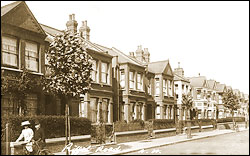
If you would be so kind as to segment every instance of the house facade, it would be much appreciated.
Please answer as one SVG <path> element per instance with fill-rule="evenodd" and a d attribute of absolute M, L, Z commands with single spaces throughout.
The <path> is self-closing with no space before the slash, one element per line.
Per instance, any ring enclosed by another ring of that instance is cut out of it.
<path fill-rule="evenodd" d="M 45 41 L 46 35 L 44 31 L 24 1 L 18 1 L 5 6 L 1 7 L 1 71 L 4 72 L 3 77 L 9 74 L 18 74 L 22 72 L 24 67 L 34 75 L 38 77 L 44 75 L 45 71 L 44 58 L 46 42 Z M 31 92 L 25 97 L 25 101 L 27 104 L 27 115 L 43 114 L 45 110 L 44 109 L 44 96 L 39 87 Z M 5 116 L 6 115 L 13 115 L 22 114 L 23 110 L 19 107 L 16 99 L 9 94 L 1 95 L 1 114 Z"/>
<path fill-rule="evenodd" d="M 226 116 L 226 107 L 225 109 L 224 104 L 222 100 L 223 99 L 223 95 L 226 91 L 227 89 L 225 84 L 220 84 L 218 81 L 217 83 L 217 94 L 218 98 L 217 100 L 218 104 L 217 107 L 219 112 L 218 113 L 218 118 L 225 118 Z"/>
<path fill-rule="evenodd" d="M 177 69 L 176 67 L 174 70 L 174 86 L 175 94 L 177 101 L 177 116 L 178 120 L 180 120 L 182 116 L 182 120 L 185 120 L 187 115 L 185 109 L 182 105 L 182 97 L 183 93 L 185 95 L 190 94 L 192 89 L 190 85 L 190 81 L 186 78 L 184 76 L 184 71 L 182 67 L 181 69 L 179 64 Z"/>
<path fill-rule="evenodd" d="M 208 108 L 207 112 L 208 116 L 206 116 L 210 119 L 216 119 L 217 116 L 218 118 L 217 110 L 218 112 L 218 99 L 217 88 L 217 84 L 215 80 L 207 80 L 208 88 L 207 96 L 208 104 Z"/>
<path fill-rule="evenodd" d="M 190 84 L 192 88 L 192 94 L 194 101 L 195 107 L 197 108 L 198 112 L 198 119 L 205 118 L 209 117 L 208 116 L 208 99 L 207 101 L 208 86 L 207 81 L 205 76 L 199 76 L 197 77 L 193 77 L 189 78 Z"/>

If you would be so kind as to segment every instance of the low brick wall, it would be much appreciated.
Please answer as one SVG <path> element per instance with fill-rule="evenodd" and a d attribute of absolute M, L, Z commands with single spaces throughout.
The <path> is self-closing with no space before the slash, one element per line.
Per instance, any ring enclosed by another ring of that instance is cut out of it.
<path fill-rule="evenodd" d="M 148 138 L 148 131 L 146 130 L 141 130 L 137 131 L 133 131 L 121 132 L 117 132 L 115 133 L 116 137 L 116 142 L 118 143 L 129 142 L 134 141 L 143 140 Z"/>
<path fill-rule="evenodd" d="M 164 129 L 154 130 L 155 136 L 157 138 L 167 137 L 171 136 L 175 136 L 176 134 L 176 128 L 172 128 L 168 129 Z"/>

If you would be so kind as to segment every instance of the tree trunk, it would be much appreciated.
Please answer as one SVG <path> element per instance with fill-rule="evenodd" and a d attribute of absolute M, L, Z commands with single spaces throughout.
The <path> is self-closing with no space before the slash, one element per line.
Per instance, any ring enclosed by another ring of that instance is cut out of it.
<path fill-rule="evenodd" d="M 232 111 L 231 115 L 232 113 L 233 126 L 233 130 L 235 130 L 235 126 L 236 126 L 234 118 L 234 111 L 232 109 L 231 113 Z"/>

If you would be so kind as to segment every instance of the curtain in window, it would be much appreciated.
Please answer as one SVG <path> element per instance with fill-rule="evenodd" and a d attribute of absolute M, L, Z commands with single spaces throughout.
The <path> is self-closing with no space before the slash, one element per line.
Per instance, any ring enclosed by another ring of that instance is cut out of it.
<path fill-rule="evenodd" d="M 8 65 L 15 66 L 17 67 L 18 52 L 17 51 L 17 40 L 13 38 L 3 36 L 2 39 L 2 60 L 3 62 L 1 63 Z"/>
<path fill-rule="evenodd" d="M 159 95 L 160 93 L 160 87 L 159 89 L 160 86 L 159 79 L 154 80 L 156 81 L 156 95 Z"/>
<path fill-rule="evenodd" d="M 108 75 L 108 64 L 106 63 L 102 63 L 101 69 L 102 73 L 101 79 L 102 77 L 102 83 L 107 83 L 108 85 L 108 79 L 109 81 L 108 77 L 109 73 Z"/>
<path fill-rule="evenodd" d="M 37 44 L 29 42 L 26 42 L 25 51 L 25 65 L 27 69 L 38 72 L 38 49 Z"/>
<path fill-rule="evenodd" d="M 97 82 L 97 70 L 98 72 L 97 67 L 97 62 L 98 61 L 94 60 L 92 62 L 92 68 L 93 70 L 91 74 L 92 74 L 92 77 L 91 77 L 93 81 Z"/>

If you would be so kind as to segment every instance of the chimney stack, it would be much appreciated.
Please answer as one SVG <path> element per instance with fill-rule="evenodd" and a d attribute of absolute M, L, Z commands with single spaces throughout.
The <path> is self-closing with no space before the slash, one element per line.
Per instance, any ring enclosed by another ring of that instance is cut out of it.
<path fill-rule="evenodd" d="M 148 48 L 144 48 L 144 58 L 147 64 L 148 63 L 150 62 L 150 54 L 148 50 Z"/>
<path fill-rule="evenodd" d="M 136 59 L 142 62 L 144 61 L 144 55 L 143 57 L 144 51 L 143 53 L 142 47 L 143 46 L 139 45 L 135 53 L 136 53 Z"/>
<path fill-rule="evenodd" d="M 129 52 L 129 55 L 134 58 L 135 58 L 134 52 Z"/>
<path fill-rule="evenodd" d="M 68 30 L 72 33 L 76 33 L 77 32 L 77 28 L 78 24 L 76 20 L 75 19 L 75 14 L 71 14 L 70 16 L 69 14 L 69 21 L 67 21 L 66 26 L 67 26 L 67 30 Z"/>
<path fill-rule="evenodd" d="M 176 68 L 174 69 L 174 73 L 180 76 L 184 77 L 184 72 L 183 68 L 180 68 L 180 62 L 178 62 L 178 68 Z"/>
<path fill-rule="evenodd" d="M 90 29 L 87 25 L 87 20 L 83 21 L 82 20 L 82 25 L 79 30 L 80 34 L 80 36 L 84 38 L 85 40 L 89 40 L 90 38 Z"/>

